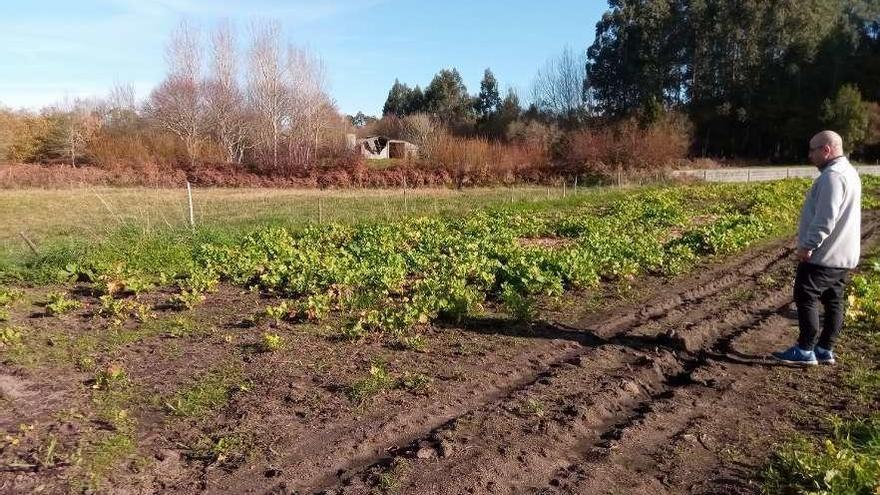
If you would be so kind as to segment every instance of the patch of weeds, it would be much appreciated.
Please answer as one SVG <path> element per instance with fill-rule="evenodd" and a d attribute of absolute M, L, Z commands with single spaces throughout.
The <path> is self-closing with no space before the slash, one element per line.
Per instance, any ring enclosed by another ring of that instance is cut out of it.
<path fill-rule="evenodd" d="M 88 440 L 82 450 L 77 463 L 82 472 L 82 477 L 75 477 L 71 484 L 72 491 L 76 492 L 89 491 L 98 491 L 105 487 L 107 476 L 118 466 L 130 458 L 135 453 L 136 441 L 130 433 L 124 432 L 102 432 L 94 434 L 94 438 Z"/>
<path fill-rule="evenodd" d="M 283 319 L 288 317 L 291 311 L 290 303 L 286 301 L 283 301 L 277 305 L 266 307 L 260 316 L 272 319 L 277 326 Z"/>
<path fill-rule="evenodd" d="M 880 465 L 877 461 L 880 456 L 880 414 L 869 418 L 847 421 L 836 418 L 831 419 L 832 435 L 819 444 L 802 437 L 784 445 L 774 457 L 764 473 L 763 491 L 768 494 L 789 493 L 818 493 L 830 495 L 869 494 L 877 493 L 880 488 Z"/>
<path fill-rule="evenodd" d="M 20 346 L 22 342 L 22 334 L 21 330 L 13 326 L 8 326 L 0 329 L 0 348 L 12 348 Z"/>
<path fill-rule="evenodd" d="M 384 493 L 396 492 L 400 486 L 400 481 L 393 470 L 388 470 L 378 475 L 376 481 L 376 487 Z"/>
<path fill-rule="evenodd" d="M 24 293 L 20 290 L 8 288 L 0 288 L 0 307 L 5 307 L 10 305 L 14 302 L 18 300 L 22 297 Z"/>
<path fill-rule="evenodd" d="M 101 274 L 96 277 L 96 290 L 100 293 L 105 295 L 114 296 L 125 294 L 138 294 L 153 288 L 154 284 L 147 278 L 140 274 L 127 269 L 123 263 L 116 263 L 109 267 L 104 269 Z M 91 278 L 95 278 L 93 274 Z"/>
<path fill-rule="evenodd" d="M 521 322 L 533 320 L 535 316 L 536 312 L 535 302 L 533 298 L 527 295 L 521 293 L 511 286 L 505 285 L 502 289 L 501 298 L 505 307 L 513 318 Z"/>
<path fill-rule="evenodd" d="M 285 347 L 285 341 L 283 337 L 277 334 L 267 332 L 262 335 L 262 339 L 260 345 L 261 350 L 265 352 L 273 352 L 281 350 Z"/>
<path fill-rule="evenodd" d="M 207 297 L 201 292 L 191 290 L 183 289 L 180 293 L 173 296 L 170 300 L 170 304 L 176 308 L 191 310 L 203 302 Z"/>
<path fill-rule="evenodd" d="M 190 317 L 183 315 L 173 315 L 173 316 L 154 319 L 144 323 L 141 329 L 141 333 L 145 336 L 155 336 L 159 335 L 174 338 L 181 338 L 199 335 L 207 335 L 213 332 L 213 329 L 209 327 L 201 327 Z"/>
<path fill-rule="evenodd" d="M 431 378 L 421 373 L 417 373 L 405 372 L 398 380 L 397 387 L 403 389 L 416 393 L 426 393 L 432 382 Z"/>
<path fill-rule="evenodd" d="M 869 402 L 875 399 L 880 393 L 880 371 L 874 367 L 872 360 L 861 359 L 852 363 L 852 367 L 845 373 L 843 378 L 846 385 L 856 391 L 863 402 Z"/>
<path fill-rule="evenodd" d="M 404 459 L 397 459 L 391 466 L 384 471 L 375 475 L 373 482 L 377 489 L 386 494 L 398 492 L 405 477 L 409 469 L 408 461 Z"/>
<path fill-rule="evenodd" d="M 173 397 L 165 401 L 164 407 L 172 414 L 183 417 L 191 417 L 202 416 L 226 404 L 236 390 L 247 390 L 244 386 L 235 384 L 239 380 L 236 372 L 228 370 L 219 370 L 205 375 L 188 388 L 178 391 Z"/>
<path fill-rule="evenodd" d="M 313 294 L 308 296 L 303 300 L 298 302 L 295 307 L 295 315 L 298 319 L 310 321 L 319 321 L 325 319 L 329 315 L 333 302 L 333 298 L 331 294 Z"/>
<path fill-rule="evenodd" d="M 128 412 L 134 400 L 135 395 L 131 388 L 131 383 L 124 369 L 119 364 L 111 364 L 110 366 L 97 372 L 91 386 L 94 391 L 92 395 L 92 400 L 95 406 L 95 411 L 101 420 L 111 425 L 116 429 L 122 431 L 129 431 L 133 425 L 133 421 Z"/>
<path fill-rule="evenodd" d="M 133 299 L 118 299 L 113 296 L 108 294 L 100 297 L 101 306 L 98 312 L 99 314 L 110 318 L 113 324 L 120 325 L 130 317 L 142 322 L 154 316 L 150 306 Z"/>
<path fill-rule="evenodd" d="M 391 377 L 383 363 L 376 361 L 371 364 L 367 378 L 357 380 L 349 385 L 347 396 L 355 403 L 362 404 L 374 396 L 386 390 L 394 388 L 395 384 L 395 380 Z"/>
<path fill-rule="evenodd" d="M 780 281 L 771 275 L 767 274 L 762 274 L 757 281 L 759 286 L 765 289 L 771 289 L 776 288 L 780 286 Z"/>
<path fill-rule="evenodd" d="M 422 353 L 427 351 L 427 340 L 421 335 L 414 335 L 412 336 L 405 336 L 398 339 L 396 343 L 398 348 L 405 350 L 409 350 Z"/>
<path fill-rule="evenodd" d="M 219 279 L 217 275 L 209 270 L 196 270 L 189 274 L 189 277 L 179 283 L 180 292 L 171 298 L 170 303 L 179 309 L 183 309 L 192 310 L 206 299 L 205 293 L 215 292 L 219 284 Z"/>
<path fill-rule="evenodd" d="M 47 314 L 55 316 L 55 315 L 59 315 L 81 308 L 82 304 L 76 300 L 68 298 L 63 292 L 54 292 L 49 294 L 48 294 L 45 306 Z"/>
<path fill-rule="evenodd" d="M 58 439 L 54 434 L 50 434 L 45 444 L 40 447 L 39 452 L 38 460 L 41 466 L 46 467 L 53 467 L 56 463 L 58 452 Z"/>
<path fill-rule="evenodd" d="M 228 468 L 233 468 L 241 464 L 246 458 L 252 447 L 252 442 L 246 435 L 234 434 L 224 435 L 204 436 L 195 443 L 186 454 L 189 459 L 201 461 L 210 465 L 219 465 Z"/>
<path fill-rule="evenodd" d="M 85 372 L 92 372 L 97 365 L 96 360 L 91 356 L 86 355 L 82 355 L 74 358 L 74 366 L 78 371 Z"/>
<path fill-rule="evenodd" d="M 79 490 L 87 488 L 93 491 L 100 490 L 106 482 L 107 475 L 122 463 L 131 458 L 136 449 L 135 430 L 137 421 L 128 413 L 134 405 L 137 395 L 124 369 L 119 364 L 113 364 L 98 371 L 91 385 L 94 410 L 97 422 L 105 424 L 104 428 L 85 437 L 76 465 L 82 470 L 81 476 L 73 478 L 73 485 Z"/>
<path fill-rule="evenodd" d="M 166 331 L 166 335 L 170 337 L 179 338 L 191 336 L 202 332 L 197 328 L 194 321 L 189 318 L 181 316 L 176 316 L 167 322 Z"/>
<path fill-rule="evenodd" d="M 545 405 L 541 402 L 537 400 L 533 399 L 527 399 L 523 404 L 522 409 L 526 414 L 539 417 L 543 417 L 546 413 L 546 409 Z"/>
<path fill-rule="evenodd" d="M 360 320 L 355 320 L 355 321 L 347 323 L 343 325 L 339 335 L 342 340 L 351 341 L 359 341 L 366 337 L 367 332 Z"/>
<path fill-rule="evenodd" d="M 730 293 L 728 297 L 732 301 L 743 303 L 747 302 L 753 299 L 755 295 L 754 289 L 746 287 L 739 287 L 733 289 Z"/>

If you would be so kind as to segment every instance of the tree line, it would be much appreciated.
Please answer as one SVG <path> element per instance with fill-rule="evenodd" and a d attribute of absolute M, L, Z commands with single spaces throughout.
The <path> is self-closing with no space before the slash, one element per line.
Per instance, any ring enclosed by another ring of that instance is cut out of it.
<path fill-rule="evenodd" d="M 736 156 L 789 160 L 805 156 L 804 144 L 815 131 L 830 127 L 842 133 L 852 150 L 877 157 L 880 91 L 880 3 L 876 0 L 611 0 L 607 11 L 597 25 L 595 42 L 589 47 L 585 89 L 593 102 L 595 113 L 613 118 L 638 113 L 651 117 L 667 109 L 685 111 L 695 125 L 694 150 L 699 155 Z"/>
<path fill-rule="evenodd" d="M 519 119 L 551 122 L 566 129 L 601 128 L 635 117 L 645 126 L 672 112 L 686 115 L 693 125 L 692 156 L 755 158 L 784 161 L 804 158 L 804 141 L 821 128 L 834 128 L 844 135 L 850 150 L 867 159 L 880 157 L 880 0 L 609 0 L 609 8 L 597 24 L 595 41 L 583 51 L 567 49 L 539 70 L 532 84 L 529 109 L 522 111 L 512 90 L 503 101 L 499 100 L 495 76 L 487 69 L 478 95 L 469 96 L 456 69 L 442 69 L 424 90 L 395 81 L 389 93 L 382 114 L 401 116 L 427 112 L 458 130 L 503 138 L 506 126 Z"/>
<path fill-rule="evenodd" d="M 108 166 L 120 161 L 182 163 L 194 168 L 200 162 L 246 163 L 274 174 L 312 167 L 326 155 L 344 152 L 344 123 L 327 91 L 323 63 L 316 55 L 283 40 L 280 24 L 263 22 L 252 25 L 246 49 L 240 50 L 235 30 L 227 23 L 220 24 L 207 35 L 184 21 L 173 33 L 166 49 L 167 73 L 142 104 L 137 102 L 132 86 L 118 85 L 107 98 L 78 98 L 47 107 L 38 113 L 0 109 L 0 157 L 19 162 L 60 162 L 74 164 L 94 163 Z"/>

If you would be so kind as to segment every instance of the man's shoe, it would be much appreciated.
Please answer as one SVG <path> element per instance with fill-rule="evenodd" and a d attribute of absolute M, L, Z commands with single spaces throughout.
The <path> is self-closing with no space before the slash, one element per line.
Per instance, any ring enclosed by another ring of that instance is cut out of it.
<path fill-rule="evenodd" d="M 776 352 L 772 353 L 772 356 L 779 361 L 788 364 L 810 366 L 819 364 L 813 351 L 804 351 L 795 345 L 783 352 Z"/>
<path fill-rule="evenodd" d="M 815 357 L 819 364 L 832 365 L 836 363 L 835 357 L 833 351 L 817 346 L 814 351 Z"/>

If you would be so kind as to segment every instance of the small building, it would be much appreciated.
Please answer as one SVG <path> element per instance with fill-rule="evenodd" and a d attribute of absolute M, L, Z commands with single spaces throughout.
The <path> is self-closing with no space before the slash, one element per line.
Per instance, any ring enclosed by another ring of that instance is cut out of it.
<path fill-rule="evenodd" d="M 353 149 L 359 149 L 362 155 L 368 159 L 413 159 L 418 157 L 418 146 L 407 141 L 390 139 L 384 136 L 372 136 L 360 139 L 357 139 L 354 134 L 347 135 L 349 146 Z"/>

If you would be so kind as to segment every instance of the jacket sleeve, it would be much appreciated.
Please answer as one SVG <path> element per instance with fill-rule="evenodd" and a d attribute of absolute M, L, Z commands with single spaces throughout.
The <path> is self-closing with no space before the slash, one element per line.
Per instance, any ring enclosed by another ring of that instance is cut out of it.
<path fill-rule="evenodd" d="M 843 178 L 839 173 L 831 172 L 818 185 L 815 213 L 805 235 L 801 236 L 802 247 L 811 251 L 817 249 L 833 231 L 839 218 L 845 195 L 845 183 Z"/>

